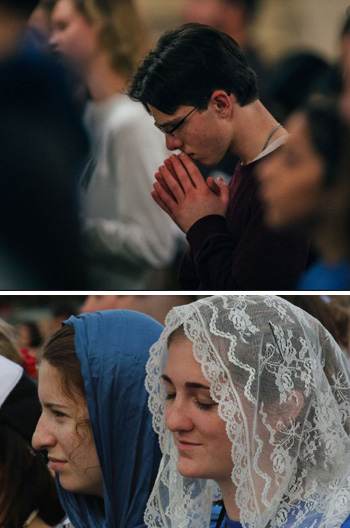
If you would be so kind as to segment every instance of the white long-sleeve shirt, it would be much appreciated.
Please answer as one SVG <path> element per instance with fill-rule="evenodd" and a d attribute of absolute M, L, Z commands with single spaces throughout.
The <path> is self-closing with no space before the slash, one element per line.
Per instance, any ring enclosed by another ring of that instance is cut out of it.
<path fill-rule="evenodd" d="M 155 173 L 169 153 L 166 148 L 163 134 L 154 127 L 153 120 L 147 113 L 141 104 L 131 101 L 127 96 L 119 94 L 101 103 L 90 102 L 86 108 L 85 121 L 92 143 L 92 161 L 90 167 L 91 174 L 87 186 L 82 191 L 83 231 L 93 287 L 97 289 L 143 289 L 150 268 L 160 269 L 168 265 L 174 257 L 180 232 L 170 219 L 156 204 L 150 195 Z"/>

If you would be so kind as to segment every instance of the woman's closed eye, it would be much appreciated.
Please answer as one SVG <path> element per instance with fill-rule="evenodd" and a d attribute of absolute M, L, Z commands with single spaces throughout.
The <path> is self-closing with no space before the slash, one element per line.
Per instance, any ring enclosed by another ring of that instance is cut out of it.
<path fill-rule="evenodd" d="M 195 401 L 197 407 L 202 410 L 208 411 L 212 409 L 213 407 L 217 405 L 217 404 L 213 402 L 214 403 L 203 403 L 198 400 Z"/>
<path fill-rule="evenodd" d="M 211 402 L 209 403 L 198 400 L 195 396 L 193 399 L 193 400 L 196 406 L 201 410 L 205 410 L 207 411 L 211 409 L 215 406 L 218 405 L 214 402 Z M 173 400 L 176 398 L 176 393 L 170 393 L 168 392 L 166 396 L 166 401 Z"/>
<path fill-rule="evenodd" d="M 57 410 L 52 410 L 52 412 L 56 418 L 61 418 L 66 417 L 66 414 L 63 413 Z"/>

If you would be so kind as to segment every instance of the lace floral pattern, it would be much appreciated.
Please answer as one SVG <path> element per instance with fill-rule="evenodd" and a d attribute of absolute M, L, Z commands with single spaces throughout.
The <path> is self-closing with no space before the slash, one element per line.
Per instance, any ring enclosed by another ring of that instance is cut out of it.
<path fill-rule="evenodd" d="M 311 528 L 339 528 L 350 513 L 350 368 L 348 360 L 325 329 L 312 317 L 283 299 L 272 296 L 228 296 L 206 297 L 192 304 L 174 308 L 167 316 L 164 330 L 158 342 L 152 347 L 147 367 L 146 387 L 149 393 L 149 407 L 153 415 L 153 426 L 158 434 L 163 456 L 161 467 L 145 515 L 146 525 L 151 528 L 205 528 L 209 526 L 211 502 L 221 495 L 213 481 L 183 478 L 177 471 L 177 449 L 164 421 L 165 395 L 160 379 L 166 357 L 168 336 L 182 324 L 186 335 L 193 344 L 193 353 L 210 385 L 211 396 L 218 405 L 219 416 L 225 421 L 227 434 L 232 444 L 232 480 L 236 488 L 236 503 L 241 511 L 241 522 L 244 528 Z"/>

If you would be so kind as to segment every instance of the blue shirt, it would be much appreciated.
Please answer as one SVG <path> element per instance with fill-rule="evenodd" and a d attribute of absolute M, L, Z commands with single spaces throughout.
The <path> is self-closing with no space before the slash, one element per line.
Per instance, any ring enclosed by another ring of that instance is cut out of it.
<path fill-rule="evenodd" d="M 302 278 L 298 286 L 298 290 L 348 290 L 350 287 L 350 263 L 347 261 L 341 261 L 333 265 L 328 264 L 320 260 L 312 265 Z"/>

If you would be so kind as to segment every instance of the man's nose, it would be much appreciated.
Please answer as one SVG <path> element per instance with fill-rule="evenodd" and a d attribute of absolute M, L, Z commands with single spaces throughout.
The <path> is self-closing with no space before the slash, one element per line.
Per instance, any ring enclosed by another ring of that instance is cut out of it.
<path fill-rule="evenodd" d="M 183 146 L 183 141 L 179 138 L 174 137 L 167 134 L 166 137 L 166 147 L 171 151 L 179 149 Z"/>

